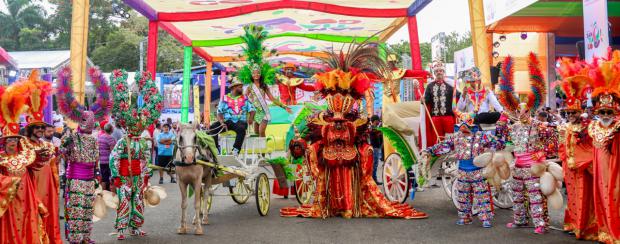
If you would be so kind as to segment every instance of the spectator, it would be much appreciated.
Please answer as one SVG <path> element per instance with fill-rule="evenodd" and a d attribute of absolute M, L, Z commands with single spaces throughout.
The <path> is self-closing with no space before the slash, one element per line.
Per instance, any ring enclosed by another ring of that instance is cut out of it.
<path fill-rule="evenodd" d="M 111 174 L 109 164 L 109 157 L 112 150 L 116 146 L 117 141 L 112 135 L 114 128 L 111 124 L 107 123 L 103 129 L 104 133 L 98 135 L 99 156 L 100 164 L 100 171 L 102 187 L 105 190 L 110 190 L 109 185 Z"/>
<path fill-rule="evenodd" d="M 55 128 L 51 125 L 47 124 L 49 125 L 46 125 L 46 128 L 44 132 L 44 140 L 51 143 L 57 148 L 60 146 L 61 142 L 62 141 L 58 138 L 54 136 L 55 130 Z"/>
<path fill-rule="evenodd" d="M 171 118 L 167 118 L 166 120 L 166 124 L 169 124 L 167 125 L 172 126 L 172 119 Z"/>
<path fill-rule="evenodd" d="M 371 118 L 371 126 L 370 139 L 370 143 L 373 148 L 373 171 L 372 178 L 379 184 L 383 184 L 377 182 L 377 170 L 379 163 L 383 157 L 383 138 L 382 133 L 377 129 L 380 127 L 381 121 L 380 117 L 374 114 Z"/>
<path fill-rule="evenodd" d="M 120 124 L 115 122 L 115 127 L 111 135 L 116 140 L 114 141 L 118 141 L 124 137 L 124 132 L 120 125 Z"/>
<path fill-rule="evenodd" d="M 156 165 L 160 167 L 165 167 L 172 161 L 173 153 L 173 143 L 176 137 L 174 133 L 170 131 L 170 124 L 163 124 L 163 129 L 156 139 L 158 145 L 157 146 L 158 149 Z M 163 170 L 159 169 L 159 184 L 163 184 Z M 174 176 L 169 173 L 171 179 L 171 183 L 176 183 Z"/>

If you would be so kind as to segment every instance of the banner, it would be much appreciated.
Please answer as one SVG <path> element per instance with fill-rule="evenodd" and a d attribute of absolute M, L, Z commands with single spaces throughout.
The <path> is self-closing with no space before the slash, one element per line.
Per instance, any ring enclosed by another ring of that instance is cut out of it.
<path fill-rule="evenodd" d="M 182 102 L 182 85 L 165 84 L 164 87 L 164 100 L 163 98 L 164 104 L 164 109 L 163 113 L 180 113 Z M 190 93 L 189 96 L 189 104 L 193 104 L 193 100 L 194 96 L 192 94 L 193 89 L 189 89 Z M 193 110 L 193 106 L 188 107 L 191 113 Z"/>
<path fill-rule="evenodd" d="M 431 60 L 434 61 L 439 60 L 443 60 L 444 56 L 443 52 L 445 48 L 444 42 L 447 35 L 443 32 L 441 32 L 431 38 Z"/>
<path fill-rule="evenodd" d="M 475 67 L 474 52 L 473 47 L 470 47 L 454 52 L 454 58 L 456 73 L 456 77 L 460 76 L 460 72 L 470 69 L 474 67 Z"/>
<path fill-rule="evenodd" d="M 520 10 L 538 1 L 539 0 L 484 0 L 484 5 L 485 25 L 487 26 L 492 24 L 519 11 Z"/>
<path fill-rule="evenodd" d="M 583 0 L 584 32 L 584 39 L 585 57 L 587 62 L 592 61 L 593 57 L 596 56 L 600 57 L 606 55 L 609 44 L 608 17 L 607 4 L 607 0 Z"/>

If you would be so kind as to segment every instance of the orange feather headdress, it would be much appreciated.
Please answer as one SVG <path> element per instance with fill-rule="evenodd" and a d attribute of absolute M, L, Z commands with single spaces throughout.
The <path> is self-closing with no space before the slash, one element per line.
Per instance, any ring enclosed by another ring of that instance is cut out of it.
<path fill-rule="evenodd" d="M 590 78 L 592 82 L 592 86 L 594 89 L 592 93 L 592 97 L 595 104 L 595 110 L 597 111 L 603 109 L 611 109 L 616 111 L 620 111 L 620 50 L 611 51 L 611 49 L 607 58 L 601 59 L 596 59 L 591 66 L 593 66 L 588 72 Z"/>
<path fill-rule="evenodd" d="M 0 114 L 2 118 L 0 120 L 0 126 L 2 126 L 2 133 L 3 137 L 12 137 L 19 136 L 19 116 L 22 114 L 27 112 L 29 108 L 27 104 L 29 89 L 24 83 L 15 83 L 3 89 L 0 96 Z"/>
<path fill-rule="evenodd" d="M 28 78 L 18 81 L 16 85 L 20 86 L 24 86 L 26 90 L 27 98 L 26 104 L 28 105 L 28 116 L 27 118 L 28 126 L 39 124 L 46 124 L 43 120 L 43 110 L 47 104 L 47 97 L 52 94 L 52 90 L 51 83 L 40 79 L 39 70 L 33 70 Z"/>
<path fill-rule="evenodd" d="M 564 110 L 581 111 L 582 109 L 582 103 L 586 98 L 584 92 L 585 88 L 593 82 L 588 75 L 590 67 L 584 62 L 579 60 L 577 61 L 567 58 L 560 59 L 560 66 L 557 70 L 562 79 L 560 87 L 565 94 L 566 95 L 565 106 Z"/>

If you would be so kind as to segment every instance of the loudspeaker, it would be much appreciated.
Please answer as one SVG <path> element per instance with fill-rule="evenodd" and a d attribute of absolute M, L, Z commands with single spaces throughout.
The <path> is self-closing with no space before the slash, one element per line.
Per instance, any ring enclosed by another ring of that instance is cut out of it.
<path fill-rule="evenodd" d="M 493 66 L 490 67 L 491 78 L 491 82 L 494 86 L 495 85 L 498 83 L 500 70 L 501 62 L 495 67 Z"/>
<path fill-rule="evenodd" d="M 578 50 L 579 59 L 584 60 L 585 58 L 585 47 L 584 40 L 581 40 L 576 43 L 577 52 Z"/>

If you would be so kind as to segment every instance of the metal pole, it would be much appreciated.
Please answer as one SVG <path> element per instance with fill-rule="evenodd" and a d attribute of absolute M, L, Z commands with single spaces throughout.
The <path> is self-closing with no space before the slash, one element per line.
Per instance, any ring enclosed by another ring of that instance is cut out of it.
<path fill-rule="evenodd" d="M 144 71 L 144 44 L 147 39 L 143 39 L 139 44 L 139 71 L 142 72 Z"/>

